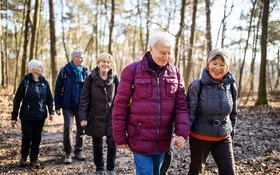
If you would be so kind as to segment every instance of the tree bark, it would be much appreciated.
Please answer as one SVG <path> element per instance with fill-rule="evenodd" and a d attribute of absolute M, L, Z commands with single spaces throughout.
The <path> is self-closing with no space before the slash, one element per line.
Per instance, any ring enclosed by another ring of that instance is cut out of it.
<path fill-rule="evenodd" d="M 24 40 L 23 51 L 22 60 L 20 80 L 22 80 L 26 72 L 26 66 L 27 60 L 28 56 L 27 58 L 27 53 L 29 38 L 29 30 L 30 16 L 31 4 L 31 0 L 26 0 L 25 9 L 26 9 L 25 18 L 25 23 L 24 36 Z"/>
<path fill-rule="evenodd" d="M 266 83 L 266 75 L 267 57 L 267 38 L 268 28 L 269 10 L 269 6 L 270 0 L 262 0 L 264 6 L 263 6 L 262 25 L 261 44 L 261 59 L 260 72 L 259 81 L 258 98 L 256 104 L 256 105 L 267 104 L 268 104 L 267 98 Z"/>
<path fill-rule="evenodd" d="M 50 45 L 51 63 L 52 81 L 51 86 L 53 90 L 54 88 L 55 83 L 56 79 L 57 73 L 56 61 L 57 57 L 56 44 L 56 37 L 55 32 L 56 34 L 55 26 L 54 9 L 54 7 L 53 0 L 49 0 L 49 11 L 50 19 L 49 17 L 50 29 Z"/>
<path fill-rule="evenodd" d="M 35 54 L 36 50 L 35 44 L 37 41 L 38 26 L 40 18 L 40 12 L 41 0 L 36 0 L 35 3 L 35 10 L 33 18 L 32 32 L 30 45 L 30 51 L 29 60 L 34 59 Z"/>
<path fill-rule="evenodd" d="M 115 8 L 115 1 L 113 0 L 111 0 L 112 6 L 111 13 L 111 17 L 109 25 L 109 38 L 108 51 L 111 55 L 112 53 L 112 40 L 114 25 Z"/>
<path fill-rule="evenodd" d="M 194 0 L 193 3 L 193 9 L 192 18 L 191 31 L 189 43 L 188 54 L 188 63 L 184 70 L 185 84 L 185 85 L 187 88 L 190 82 L 191 72 L 192 74 L 193 62 L 192 57 L 194 49 L 193 47 L 194 45 L 195 32 L 196 20 L 197 4 L 197 0 Z"/>
<path fill-rule="evenodd" d="M 252 23 L 255 11 L 255 8 L 257 0 L 255 0 L 252 5 L 253 5 L 251 12 L 250 18 L 248 31 L 246 43 L 244 50 L 244 55 L 240 69 L 239 79 L 238 88 L 238 93 L 239 91 L 238 95 L 239 97 L 241 96 L 242 86 L 242 79 L 244 67 L 245 63 L 246 55 L 249 43 L 250 36 L 252 27 Z"/>
<path fill-rule="evenodd" d="M 207 55 L 212 49 L 212 43 L 211 28 L 211 13 L 210 0 L 205 0 L 206 16 L 206 38 L 207 46 L 206 51 L 207 49 Z"/>

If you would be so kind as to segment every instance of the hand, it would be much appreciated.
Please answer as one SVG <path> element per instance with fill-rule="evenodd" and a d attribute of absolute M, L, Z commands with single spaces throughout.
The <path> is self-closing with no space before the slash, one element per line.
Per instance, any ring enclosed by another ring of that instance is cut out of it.
<path fill-rule="evenodd" d="M 173 137 L 175 143 L 178 148 L 183 148 L 186 141 L 182 136 L 178 136 L 174 134 Z"/>
<path fill-rule="evenodd" d="M 62 115 L 61 114 L 60 109 L 59 109 L 55 111 L 58 116 Z"/>
<path fill-rule="evenodd" d="M 11 122 L 11 126 L 14 128 L 17 124 L 17 120 L 12 120 Z"/>
<path fill-rule="evenodd" d="M 53 120 L 54 115 L 50 115 L 49 118 L 50 121 L 54 121 Z"/>
<path fill-rule="evenodd" d="M 128 144 L 124 144 L 122 145 L 118 145 L 117 144 L 118 148 L 123 149 L 129 149 L 129 148 Z"/>
<path fill-rule="evenodd" d="M 83 127 L 87 126 L 87 122 L 88 121 L 84 120 L 80 122 L 80 125 Z"/>

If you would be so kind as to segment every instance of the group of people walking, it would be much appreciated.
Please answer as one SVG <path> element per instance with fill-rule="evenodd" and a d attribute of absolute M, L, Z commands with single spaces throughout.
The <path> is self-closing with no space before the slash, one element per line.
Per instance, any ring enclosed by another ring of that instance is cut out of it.
<path fill-rule="evenodd" d="M 54 93 L 55 110 L 53 110 L 53 99 L 49 85 L 43 76 L 43 65 L 41 61 L 31 60 L 28 65 L 29 72 L 21 82 L 15 95 L 12 116 L 12 126 L 16 125 L 19 108 L 20 112 L 19 116 L 21 120 L 22 140 L 20 166 L 27 166 L 27 157 L 30 156 L 30 166 L 40 168 L 38 157 L 40 141 L 44 122 L 49 112 L 49 120 L 53 119 L 54 112 L 60 116 L 62 111 L 64 120 L 63 145 L 65 154 L 64 163 L 71 164 L 73 158 L 83 161 L 86 157 L 83 150 L 85 135 L 91 136 L 93 145 L 93 158 L 96 168 L 95 174 L 107 174 L 112 175 L 116 174 L 115 162 L 117 149 L 130 149 L 133 153 L 136 175 L 155 175 L 166 174 L 172 159 L 172 148 L 174 143 L 178 148 L 183 148 L 187 139 L 190 143 L 191 159 L 188 175 L 203 174 L 207 156 L 211 153 L 219 169 L 219 174 L 230 175 L 235 173 L 234 160 L 232 144 L 237 118 L 236 105 L 237 92 L 234 77 L 229 71 L 229 55 L 222 49 L 215 49 L 208 54 L 205 68 L 200 79 L 193 81 L 186 92 L 182 73 L 173 63 L 172 53 L 174 46 L 174 40 L 167 32 L 159 32 L 149 38 L 149 49 L 139 61 L 130 64 L 122 70 L 120 79 L 112 69 L 113 56 L 105 52 L 99 54 L 96 63 L 96 67 L 90 72 L 83 64 L 83 55 L 82 51 L 74 50 L 71 55 L 72 60 L 61 69 L 57 77 Z M 107 159 L 106 168 L 104 167 L 103 150 L 103 136 L 106 136 L 107 152 Z M 75 121 L 76 125 L 75 144 L 72 130 Z"/>

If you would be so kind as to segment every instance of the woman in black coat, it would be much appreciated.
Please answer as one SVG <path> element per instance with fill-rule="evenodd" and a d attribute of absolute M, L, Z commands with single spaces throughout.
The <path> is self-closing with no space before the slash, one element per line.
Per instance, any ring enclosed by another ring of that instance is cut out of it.
<path fill-rule="evenodd" d="M 106 142 L 108 146 L 107 153 L 107 170 L 109 175 L 115 175 L 115 169 L 116 147 L 112 134 L 112 114 L 113 102 L 116 92 L 118 86 L 119 80 L 116 74 L 111 70 L 112 64 L 112 60 L 113 58 L 111 54 L 103 52 L 98 56 L 97 61 L 97 67 L 92 70 L 91 75 L 86 78 L 82 92 L 80 100 L 79 113 L 80 118 L 81 126 L 85 127 L 86 135 L 92 136 L 93 146 L 94 162 L 96 166 L 96 170 L 97 174 L 104 174 L 103 147 L 103 141 L 102 137 L 106 135 Z"/>
<path fill-rule="evenodd" d="M 32 59 L 28 64 L 28 68 L 29 72 L 24 78 L 21 82 L 17 90 L 13 103 L 12 119 L 11 124 L 13 128 L 16 125 L 20 104 L 22 101 L 19 117 L 21 121 L 22 138 L 21 153 L 20 166 L 24 167 L 24 166 L 28 165 L 26 161 L 29 154 L 30 156 L 30 165 L 36 168 L 40 168 L 40 164 L 38 160 L 39 148 L 41 140 L 42 129 L 44 125 L 45 119 L 49 112 L 49 119 L 52 120 L 54 112 L 53 107 L 53 99 L 48 82 L 46 80 L 42 75 L 43 73 L 43 65 L 41 61 L 36 60 Z M 49 108 L 47 113 L 46 105 Z"/>

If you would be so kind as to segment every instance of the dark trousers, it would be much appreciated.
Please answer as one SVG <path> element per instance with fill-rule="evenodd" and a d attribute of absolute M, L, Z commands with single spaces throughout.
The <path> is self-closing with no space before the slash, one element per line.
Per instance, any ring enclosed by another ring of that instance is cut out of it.
<path fill-rule="evenodd" d="M 22 138 L 21 152 L 22 158 L 26 160 L 29 154 L 29 150 L 30 152 L 30 161 L 38 160 L 39 148 L 41 140 L 42 129 L 44 125 L 44 120 L 42 121 L 23 120 L 22 120 L 21 119 Z"/>
<path fill-rule="evenodd" d="M 189 139 L 191 154 L 191 161 L 190 166 L 189 175 L 193 175 L 204 174 L 205 163 L 209 153 L 211 152 L 212 155 L 218 167 L 219 173 L 219 175 L 234 175 L 235 173 L 234 156 L 233 154 L 232 141 L 231 137 L 228 137 L 220 141 L 207 141 L 198 139 L 191 136 L 190 135 Z"/>
<path fill-rule="evenodd" d="M 96 166 L 96 171 L 103 171 L 104 169 L 103 149 L 103 141 L 102 137 L 92 137 L 93 146 L 94 162 Z M 113 139 L 113 136 L 107 136 L 106 140 L 107 146 L 107 170 L 110 171 L 114 171 L 115 169 L 116 149 L 117 151 L 115 143 Z"/>
<path fill-rule="evenodd" d="M 173 155 L 173 151 L 172 144 L 170 148 L 165 154 L 164 159 L 162 166 L 160 170 L 160 175 L 166 175 L 169 167 L 170 167 L 172 161 Z"/>
<path fill-rule="evenodd" d="M 80 125 L 78 113 L 70 110 L 63 110 L 64 122 L 63 142 L 65 154 L 66 153 L 67 154 L 73 153 L 73 150 L 75 154 L 76 153 L 83 150 L 83 146 L 85 141 L 85 136 L 83 127 Z M 73 142 L 73 125 L 74 119 L 75 117 L 76 127 L 76 141 L 74 149 L 73 148 L 74 143 Z"/>

